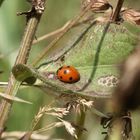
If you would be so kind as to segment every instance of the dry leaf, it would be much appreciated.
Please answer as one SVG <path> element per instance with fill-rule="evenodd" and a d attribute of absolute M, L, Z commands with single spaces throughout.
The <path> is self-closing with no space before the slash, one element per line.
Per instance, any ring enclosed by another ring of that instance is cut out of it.
<path fill-rule="evenodd" d="M 69 113 L 70 112 L 66 109 L 68 108 L 59 108 L 51 107 L 53 108 L 48 108 L 45 110 L 45 114 L 54 116 L 59 117 L 61 118 Z"/>
<path fill-rule="evenodd" d="M 82 99 L 78 101 L 80 102 L 78 103 L 82 104 L 82 105 L 87 107 L 90 108 L 93 106 L 93 101 L 88 101 L 84 99 Z"/>
<path fill-rule="evenodd" d="M 137 10 L 131 9 L 123 8 L 121 12 L 122 16 L 124 20 L 135 24 L 138 25 L 140 25 L 140 11 L 135 11 Z"/>
<path fill-rule="evenodd" d="M 104 11 L 110 9 L 108 8 L 112 8 L 112 5 L 110 4 L 109 3 L 107 0 L 83 0 L 82 2 L 82 6 L 83 10 L 86 6 L 87 8 L 87 4 L 88 5 L 91 3 L 93 3 L 91 7 L 91 11 L 95 12 L 100 11 Z"/>

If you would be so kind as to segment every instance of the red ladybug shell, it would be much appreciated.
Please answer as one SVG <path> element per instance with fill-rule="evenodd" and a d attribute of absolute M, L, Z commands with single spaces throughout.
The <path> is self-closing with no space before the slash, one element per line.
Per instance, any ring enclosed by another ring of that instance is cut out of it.
<path fill-rule="evenodd" d="M 64 66 L 60 67 L 57 71 L 57 78 L 61 81 L 67 83 L 74 83 L 79 81 L 80 79 L 80 75 L 77 69 L 76 69 L 72 66 Z"/>

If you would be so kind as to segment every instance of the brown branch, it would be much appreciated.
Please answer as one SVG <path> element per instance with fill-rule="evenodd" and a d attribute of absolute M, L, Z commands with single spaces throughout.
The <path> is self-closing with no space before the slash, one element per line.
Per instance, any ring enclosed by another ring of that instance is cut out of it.
<path fill-rule="evenodd" d="M 113 20 L 114 22 L 119 21 L 119 17 L 120 19 L 119 15 L 123 4 L 124 0 L 118 0 L 118 2 L 114 13 L 112 18 L 112 22 Z"/>

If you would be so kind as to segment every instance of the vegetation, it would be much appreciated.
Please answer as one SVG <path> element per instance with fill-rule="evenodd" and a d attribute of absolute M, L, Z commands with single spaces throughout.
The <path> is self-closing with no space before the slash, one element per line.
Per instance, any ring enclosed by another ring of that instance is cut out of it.
<path fill-rule="evenodd" d="M 139 37 L 140 29 L 139 25 L 140 21 L 140 14 L 136 9 L 138 1 L 135 1 L 132 6 L 131 1 L 117 0 L 119 1 L 93 0 L 90 1 L 86 0 L 56 1 L 46 0 L 8 1 L 0 0 L 0 27 L 1 31 L 0 44 L 0 99 L 0 139 L 7 140 L 11 139 L 18 140 L 48 140 L 63 139 L 70 140 L 74 139 L 85 140 L 128 140 L 139 139 L 139 134 L 138 129 L 140 124 L 138 123 L 139 109 L 139 88 L 140 58 Z M 62 65 L 73 66 L 80 72 L 80 81 L 73 83 L 65 83 L 60 81 L 57 77 L 57 71 Z M 128 8 L 131 6 L 133 9 Z"/>

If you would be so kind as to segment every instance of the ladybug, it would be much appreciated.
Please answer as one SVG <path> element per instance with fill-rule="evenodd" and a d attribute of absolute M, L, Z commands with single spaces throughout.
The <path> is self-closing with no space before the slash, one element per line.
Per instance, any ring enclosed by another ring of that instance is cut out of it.
<path fill-rule="evenodd" d="M 58 69 L 56 75 L 57 73 L 57 78 L 61 81 L 65 83 L 74 83 L 79 81 L 80 79 L 80 74 L 77 69 L 76 69 L 72 66 L 63 66 Z"/>

